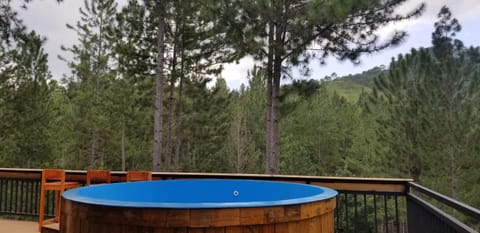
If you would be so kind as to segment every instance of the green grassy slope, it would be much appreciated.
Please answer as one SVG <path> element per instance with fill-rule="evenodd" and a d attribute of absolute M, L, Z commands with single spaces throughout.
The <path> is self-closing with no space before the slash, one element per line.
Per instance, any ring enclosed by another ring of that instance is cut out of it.
<path fill-rule="evenodd" d="M 371 88 L 360 84 L 351 82 L 347 80 L 340 79 L 338 80 L 331 81 L 327 83 L 326 82 L 326 86 L 329 91 L 335 92 L 339 95 L 343 97 L 348 101 L 353 103 L 357 101 L 362 91 L 369 92 L 372 90 Z"/>
<path fill-rule="evenodd" d="M 331 81 L 326 82 L 325 84 L 328 90 L 335 92 L 339 95 L 345 98 L 351 102 L 356 102 L 362 92 L 371 92 L 374 85 L 374 78 L 384 71 L 384 67 L 374 67 L 374 68 L 363 72 L 358 74 L 350 75 L 341 77 Z"/>

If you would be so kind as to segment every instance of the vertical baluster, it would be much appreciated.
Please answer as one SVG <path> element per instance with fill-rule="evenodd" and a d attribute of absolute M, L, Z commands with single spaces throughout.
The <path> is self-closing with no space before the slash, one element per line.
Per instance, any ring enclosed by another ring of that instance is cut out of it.
<path fill-rule="evenodd" d="M 341 209 L 341 202 L 339 197 L 337 197 L 336 200 L 336 208 L 334 214 L 335 212 L 335 225 L 336 227 L 335 232 L 337 232 L 338 233 L 340 225 L 339 226 L 340 220 L 340 216 L 339 212 Z"/>
<path fill-rule="evenodd" d="M 3 187 L 4 185 L 3 186 L 4 182 L 4 179 L 0 179 L 0 213 L 4 211 L 4 206 L 5 200 L 3 196 L 4 196 L 5 191 Z"/>
<path fill-rule="evenodd" d="M 49 191 L 49 200 L 48 204 L 49 206 L 49 210 L 48 215 L 50 216 L 54 216 L 55 200 L 55 191 Z"/>
<path fill-rule="evenodd" d="M 9 180 L 9 186 L 8 190 L 9 200 L 9 206 L 8 211 L 9 213 L 13 213 L 13 203 L 14 205 L 13 199 L 14 187 L 13 189 L 14 183 L 13 185 L 13 180 Z"/>
<path fill-rule="evenodd" d="M 56 191 L 52 191 L 51 194 L 51 203 L 50 201 L 51 205 L 50 204 L 51 208 L 51 212 L 50 212 L 52 217 L 56 216 L 55 215 L 55 211 L 56 199 Z"/>
<path fill-rule="evenodd" d="M 365 193 L 363 195 L 363 200 L 364 200 L 363 204 L 364 218 L 364 226 L 369 226 L 368 221 L 367 206 L 367 197 Z"/>
<path fill-rule="evenodd" d="M 40 186 L 40 181 L 34 181 L 33 184 L 34 203 L 34 212 L 37 216 L 39 213 L 39 207 L 40 191 L 39 184 Z"/>
<path fill-rule="evenodd" d="M 377 200 L 375 192 L 373 195 L 374 209 L 374 217 L 375 229 L 375 233 L 378 233 L 378 228 L 377 213 Z"/>
<path fill-rule="evenodd" d="M 16 213 L 21 214 L 22 212 L 22 208 L 23 202 L 22 195 L 23 197 L 22 190 L 23 180 L 17 180 L 17 184 L 16 199 L 15 205 L 16 203 Z"/>
<path fill-rule="evenodd" d="M 394 197 L 395 205 L 396 223 L 397 225 L 396 230 L 397 228 L 397 233 L 400 232 L 399 214 L 398 207 L 398 196 L 396 195 Z"/>
<path fill-rule="evenodd" d="M 21 180 L 20 193 L 21 198 L 20 205 L 20 210 L 22 214 L 26 214 L 26 206 L 27 204 L 26 193 L 27 195 L 25 186 L 26 184 L 26 180 Z"/>
<path fill-rule="evenodd" d="M 32 207 L 33 201 L 31 183 L 32 185 L 32 180 L 28 180 L 26 188 L 27 196 L 27 208 L 26 210 L 29 215 L 33 215 Z"/>
<path fill-rule="evenodd" d="M 19 212 L 18 204 L 19 202 L 18 198 L 19 200 L 19 186 L 20 180 L 14 180 L 14 183 L 15 189 L 13 197 L 14 197 L 13 208 L 14 206 L 14 211 L 12 212 L 17 213 Z"/>
<path fill-rule="evenodd" d="M 348 201 L 348 197 L 347 193 L 344 194 L 345 198 L 345 222 L 346 220 L 345 232 L 349 232 L 349 228 L 348 209 L 349 204 Z"/>
<path fill-rule="evenodd" d="M 25 181 L 26 183 L 25 187 L 26 203 L 25 210 L 28 215 L 30 215 L 32 214 L 31 209 L 31 202 L 32 204 L 31 196 L 31 192 L 30 188 L 31 180 L 27 180 Z"/>
<path fill-rule="evenodd" d="M 355 194 L 353 195 L 354 199 L 354 219 L 353 223 L 354 231 L 355 233 L 357 232 L 358 220 L 357 203 L 357 194 Z"/>
<path fill-rule="evenodd" d="M 29 180 L 27 189 L 28 195 L 27 200 L 28 198 L 28 209 L 27 207 L 28 214 L 32 215 L 32 217 L 35 213 L 33 211 L 33 202 L 34 204 L 33 195 L 33 180 Z"/>
<path fill-rule="evenodd" d="M 387 199 L 387 195 L 384 194 L 384 216 L 385 228 L 385 232 L 387 233 L 389 232 L 388 223 L 388 214 Z"/>
<path fill-rule="evenodd" d="M 29 198 L 29 187 L 30 181 L 28 180 L 24 180 L 25 184 L 24 185 L 24 193 L 25 197 L 24 202 L 25 202 L 24 206 L 24 210 L 26 214 L 30 215 L 29 207 L 30 205 L 31 200 Z"/>

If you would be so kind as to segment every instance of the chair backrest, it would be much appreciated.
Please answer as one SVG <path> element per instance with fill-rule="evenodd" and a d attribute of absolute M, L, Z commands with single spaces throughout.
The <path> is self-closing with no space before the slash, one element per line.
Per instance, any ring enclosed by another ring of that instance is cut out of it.
<path fill-rule="evenodd" d="M 43 169 L 42 172 L 42 183 L 46 183 L 48 181 L 56 181 L 65 182 L 65 170 L 61 169 Z"/>
<path fill-rule="evenodd" d="M 87 172 L 86 181 L 86 185 L 89 185 L 95 183 L 111 183 L 111 175 L 110 171 L 106 170 L 88 170 Z"/>
<path fill-rule="evenodd" d="M 152 173 L 148 171 L 128 171 L 127 174 L 127 181 L 139 181 L 152 180 Z"/>

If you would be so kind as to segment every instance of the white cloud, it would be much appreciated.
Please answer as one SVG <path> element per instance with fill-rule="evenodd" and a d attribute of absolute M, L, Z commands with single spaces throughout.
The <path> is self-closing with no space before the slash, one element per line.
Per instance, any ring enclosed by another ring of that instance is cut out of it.
<path fill-rule="evenodd" d="M 252 69 L 255 63 L 255 61 L 250 57 L 246 57 L 242 59 L 241 59 L 238 64 L 234 63 L 225 64 L 224 69 L 221 76 L 226 80 L 228 86 L 233 89 L 238 89 L 241 85 L 242 84 L 247 85 L 248 83 L 247 75 L 247 71 Z"/>
<path fill-rule="evenodd" d="M 408 31 L 409 35 L 406 42 L 396 48 L 386 50 L 380 53 L 363 57 L 363 63 L 359 66 L 352 65 L 348 62 L 339 63 L 333 59 L 329 59 L 326 66 L 319 67 L 316 61 L 311 64 L 315 68 L 311 78 L 318 78 L 334 72 L 340 75 L 359 72 L 377 65 L 389 63 L 391 57 L 399 53 L 407 52 L 412 47 L 429 46 L 431 34 L 437 13 L 443 5 L 449 6 L 453 14 L 465 28 L 459 36 L 467 44 L 479 45 L 480 32 L 478 32 L 478 25 L 480 21 L 480 0 L 426 0 L 427 8 L 425 13 L 419 18 L 390 25 L 379 31 L 383 35 L 387 35 L 395 29 Z M 20 15 L 28 27 L 47 37 L 46 50 L 49 54 L 49 64 L 54 78 L 61 78 L 63 74 L 70 74 L 69 69 L 65 63 L 57 58 L 58 54 L 69 57 L 67 53 L 61 51 L 60 46 L 64 45 L 68 46 L 78 42 L 75 32 L 66 28 L 65 23 L 74 24 L 80 17 L 78 9 L 83 6 L 84 1 L 76 0 L 65 0 L 59 4 L 54 0 L 36 0 L 28 5 L 28 11 L 20 10 Z M 221 73 L 230 88 L 237 88 L 242 84 L 248 84 L 247 71 L 253 67 L 254 61 L 250 58 L 244 58 L 237 64 L 225 64 L 225 70 Z M 403 5 L 399 11 L 404 12 L 410 10 L 419 5 L 423 1 L 411 0 Z M 119 5 L 125 4 L 125 0 L 119 1 Z"/>
<path fill-rule="evenodd" d="M 70 46 L 77 42 L 77 38 L 75 32 L 66 28 L 66 23 L 73 24 L 80 18 L 78 10 L 83 5 L 83 1 L 77 1 L 67 0 L 61 3 L 51 0 L 47 1 L 34 1 L 28 5 L 28 9 L 19 11 L 20 15 L 28 27 L 29 30 L 35 30 L 41 35 L 47 38 L 45 49 L 49 56 L 49 64 L 53 77 L 57 79 L 61 78 L 63 74 L 69 74 L 70 72 L 68 67 L 65 62 L 59 60 L 56 56 L 61 55 L 69 59 L 71 56 L 60 49 L 60 45 Z"/>

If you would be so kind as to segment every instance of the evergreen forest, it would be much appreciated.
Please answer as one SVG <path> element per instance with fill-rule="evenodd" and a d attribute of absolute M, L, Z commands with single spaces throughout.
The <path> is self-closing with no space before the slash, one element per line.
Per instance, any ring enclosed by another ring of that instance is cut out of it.
<path fill-rule="evenodd" d="M 44 47 L 47 38 L 24 25 L 11 1 L 0 1 L 0 167 L 174 171 L 184 172 L 256 173 L 325 176 L 411 178 L 428 187 L 479 208 L 480 200 L 480 47 L 466 47 L 457 37 L 463 27 L 446 6 L 442 8 L 431 28 L 431 45 L 424 48 L 412 48 L 410 52 L 393 57 L 389 66 L 379 66 L 361 73 L 340 77 L 334 74 L 326 77 L 294 76 L 296 68 L 309 75 L 308 65 L 312 62 L 323 63 L 328 56 L 359 63 L 362 54 L 373 53 L 404 42 L 406 34 L 400 31 L 380 41 L 375 31 L 389 23 L 420 17 L 426 6 L 420 3 L 406 14 L 399 14 L 394 10 L 406 0 L 347 0 L 343 1 L 297 0 L 283 1 L 261 0 L 196 0 L 131 1 L 120 7 L 115 0 L 86 0 L 79 21 L 65 26 L 79 38 L 71 46 L 59 45 L 67 56 L 60 55 L 72 72 L 62 77 L 52 77 Z M 253 58 L 257 62 L 245 75 L 249 81 L 238 89 L 230 89 L 221 73 L 223 64 L 235 62 L 246 56 Z M 24 0 L 25 8 L 33 0 Z"/>

